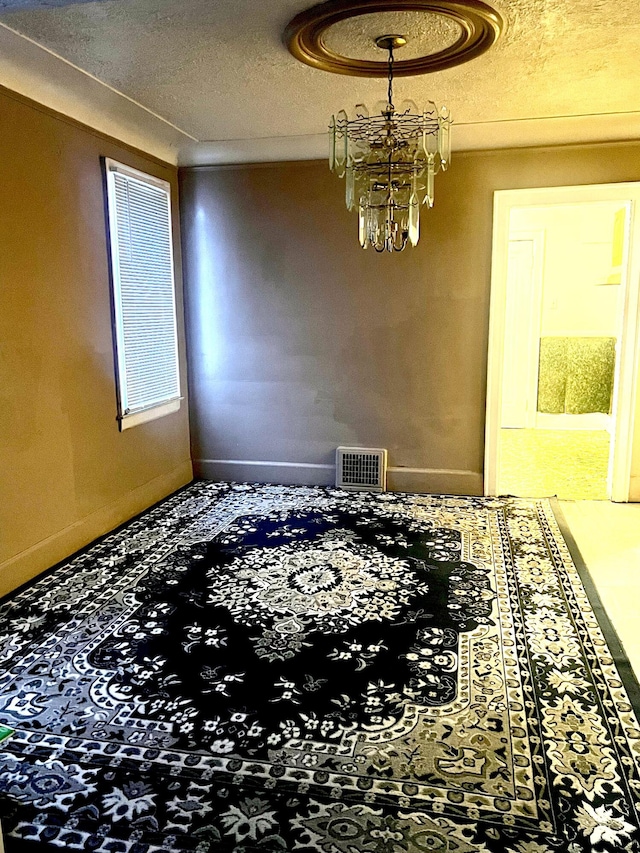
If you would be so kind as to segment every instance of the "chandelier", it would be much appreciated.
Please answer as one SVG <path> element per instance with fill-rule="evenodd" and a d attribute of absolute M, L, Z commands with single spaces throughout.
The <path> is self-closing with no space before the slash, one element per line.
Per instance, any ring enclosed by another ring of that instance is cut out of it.
<path fill-rule="evenodd" d="M 348 210 L 358 210 L 360 243 L 363 248 L 371 246 L 377 252 L 397 252 L 418 243 L 420 206 L 433 207 L 435 174 L 449 167 L 451 118 L 445 106 L 439 109 L 429 100 L 421 110 L 409 99 L 396 106 L 393 100 L 393 76 L 409 76 L 441 71 L 479 57 L 497 41 L 504 27 L 502 15 L 484 0 L 325 0 L 293 17 L 282 36 L 291 54 L 303 64 L 331 73 L 370 77 L 388 77 L 387 99 L 376 104 L 371 112 L 362 104 L 357 105 L 351 118 L 343 109 L 332 117 L 330 125 L 330 168 L 346 180 L 346 202 Z M 375 33 L 397 27 L 388 18 L 389 13 L 402 13 L 405 24 L 412 15 L 411 31 L 416 39 L 413 58 L 395 63 L 394 51 L 406 44 L 405 36 L 394 34 L 374 37 Z M 363 54 L 356 38 L 358 33 L 367 34 L 366 38 L 388 54 L 387 61 L 373 61 Z M 441 39 L 438 49 L 431 50 L 423 32 L 431 26 Z M 359 26 L 348 28 L 355 18 Z M 340 37 L 340 28 L 344 24 L 348 26 Z"/>
<path fill-rule="evenodd" d="M 393 99 L 394 51 L 407 43 L 402 35 L 384 35 L 375 39 L 376 46 L 388 52 L 388 100 L 377 103 L 371 113 L 363 103 L 356 105 L 353 119 L 343 110 L 332 116 L 329 128 L 330 140 L 330 168 L 340 177 L 346 177 L 346 207 L 358 211 L 360 245 L 364 248 L 371 246 L 378 252 L 402 251 L 408 244 L 414 246 L 418 243 L 420 206 L 432 207 L 434 203 L 434 178 L 439 169 L 446 170 L 450 162 L 450 132 L 451 120 L 446 106 L 440 109 L 430 100 L 421 111 L 412 100 L 405 100 L 396 108 Z"/>

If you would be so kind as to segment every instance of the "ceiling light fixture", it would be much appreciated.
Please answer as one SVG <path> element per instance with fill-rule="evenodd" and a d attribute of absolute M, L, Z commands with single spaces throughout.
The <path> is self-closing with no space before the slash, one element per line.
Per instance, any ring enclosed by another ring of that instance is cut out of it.
<path fill-rule="evenodd" d="M 430 100 L 422 110 L 411 100 L 404 100 L 397 109 L 393 101 L 393 76 L 416 75 L 449 68 L 479 56 L 495 43 L 503 28 L 502 16 L 482 0 L 328 0 L 296 16 L 285 29 L 284 40 L 293 56 L 312 67 L 340 74 L 373 77 L 388 76 L 388 98 L 376 104 L 371 113 L 364 104 L 358 104 L 351 119 L 343 109 L 332 117 L 330 125 L 330 167 L 341 177 L 346 177 L 346 202 L 348 209 L 359 211 L 359 242 L 363 248 L 372 247 L 378 252 L 397 252 L 419 241 L 419 214 L 421 205 L 434 206 L 434 177 L 440 169 L 445 170 L 450 162 L 450 131 L 452 120 L 446 107 L 439 108 Z M 389 54 L 385 62 L 345 55 L 329 47 L 325 36 L 347 19 L 365 16 L 370 20 L 391 12 L 410 13 L 435 22 L 447 19 L 459 35 L 439 50 L 396 63 L 394 52 L 406 44 L 406 37 L 398 34 L 381 35 L 374 39 L 376 46 Z"/>
<path fill-rule="evenodd" d="M 344 109 L 332 117 L 329 128 L 330 140 L 330 168 L 341 177 L 346 177 L 346 205 L 349 210 L 357 209 L 359 218 L 359 242 L 364 249 L 370 246 L 377 252 L 401 251 L 409 244 L 414 246 L 418 243 L 420 207 L 425 204 L 432 208 L 434 201 L 434 179 L 437 172 L 448 167 L 450 160 L 450 117 L 446 106 L 439 109 L 430 101 L 421 111 L 412 100 L 404 100 L 397 109 L 393 101 L 394 51 L 407 43 L 401 34 L 379 36 L 375 41 L 378 47 L 388 52 L 388 100 L 377 103 L 371 114 L 364 104 L 356 104 L 354 117 L 350 119 Z"/>

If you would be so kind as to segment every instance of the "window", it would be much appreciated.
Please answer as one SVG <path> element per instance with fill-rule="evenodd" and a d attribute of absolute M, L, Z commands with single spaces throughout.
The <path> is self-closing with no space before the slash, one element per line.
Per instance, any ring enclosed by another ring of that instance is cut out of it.
<path fill-rule="evenodd" d="M 109 229 L 118 387 L 118 418 L 122 430 L 180 409 L 180 399 L 171 224 L 170 187 L 168 183 L 105 158 L 109 223 Z"/>

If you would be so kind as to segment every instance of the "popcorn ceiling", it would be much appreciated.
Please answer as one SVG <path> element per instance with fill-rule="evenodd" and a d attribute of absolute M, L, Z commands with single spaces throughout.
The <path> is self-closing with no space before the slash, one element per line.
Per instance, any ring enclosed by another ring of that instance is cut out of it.
<path fill-rule="evenodd" d="M 444 15 L 420 12 L 396 12 L 363 15 L 341 21 L 327 30 L 323 37 L 323 41 L 327 48 L 341 55 L 364 60 L 385 61 L 387 54 L 375 45 L 374 41 L 377 36 L 388 34 L 401 34 L 407 38 L 407 44 L 398 51 L 396 56 L 397 60 L 406 60 L 438 52 L 452 45 L 463 34 L 460 25 Z"/>
<path fill-rule="evenodd" d="M 360 102 L 372 104 L 385 96 L 382 79 L 356 78 L 322 72 L 295 61 L 282 42 L 282 33 L 291 17 L 313 4 L 304 0 L 135 0 L 106 0 L 54 6 L 34 0 L 0 0 L 0 22 L 33 39 L 200 140 L 239 140 L 323 133 L 331 114 Z M 502 0 L 496 4 L 507 24 L 502 38 L 487 53 L 465 64 L 433 74 L 396 79 L 396 99 L 411 98 L 419 104 L 431 99 L 448 105 L 456 123 L 501 122 L 529 118 L 640 111 L 637 58 L 640 48 L 640 18 L 637 0 Z M 421 24 L 416 13 L 366 15 L 333 28 L 327 35 L 329 46 L 365 58 L 379 58 L 378 49 L 368 47 L 368 38 L 396 28 L 410 37 L 401 58 L 439 49 L 456 38 L 457 25 L 429 12 Z M 8 3 L 19 4 L 19 10 L 6 8 Z"/>

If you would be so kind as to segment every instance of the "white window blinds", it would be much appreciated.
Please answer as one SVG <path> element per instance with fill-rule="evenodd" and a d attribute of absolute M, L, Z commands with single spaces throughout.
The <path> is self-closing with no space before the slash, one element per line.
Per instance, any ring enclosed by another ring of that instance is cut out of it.
<path fill-rule="evenodd" d="M 118 371 L 119 416 L 122 429 L 176 410 L 180 400 L 169 184 L 110 160 L 106 161 L 115 330 Z"/>

